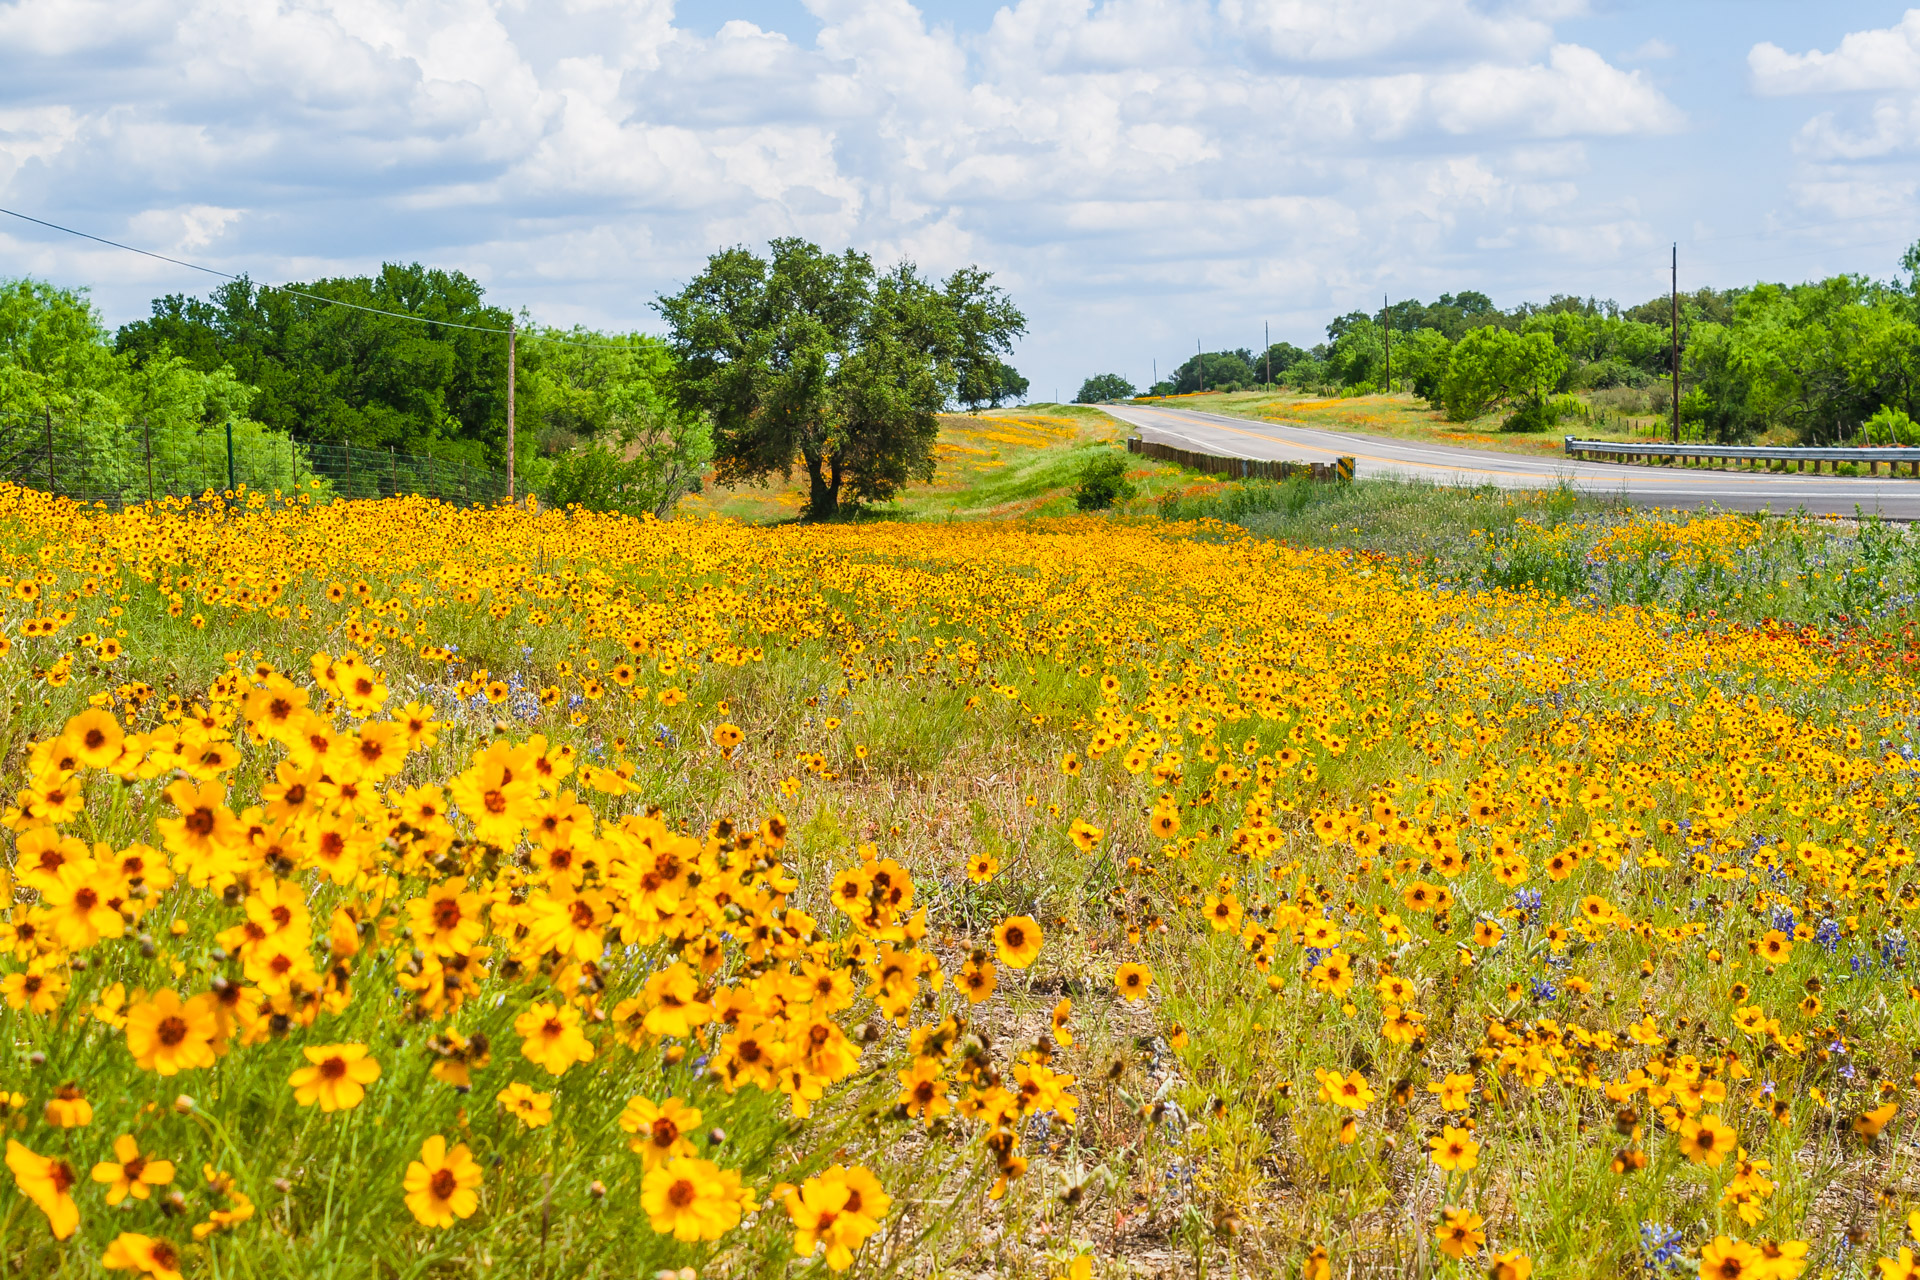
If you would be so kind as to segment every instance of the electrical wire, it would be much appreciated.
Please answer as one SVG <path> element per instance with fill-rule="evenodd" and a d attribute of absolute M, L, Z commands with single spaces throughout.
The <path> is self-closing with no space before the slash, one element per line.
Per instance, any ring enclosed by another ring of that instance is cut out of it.
<path fill-rule="evenodd" d="M 516 336 L 571 346 L 633 351 L 633 343 L 622 342 L 590 341 L 556 337 L 536 329 L 522 330 L 465 324 L 376 308 L 332 298 L 284 285 L 262 284 L 259 288 L 276 290 L 324 304 L 387 317 L 459 330 L 505 335 L 512 331 Z M 0 206 L 0 212 L 24 221 L 111 247 L 231 281 L 247 281 L 248 277 L 237 275 L 118 242 Z"/>

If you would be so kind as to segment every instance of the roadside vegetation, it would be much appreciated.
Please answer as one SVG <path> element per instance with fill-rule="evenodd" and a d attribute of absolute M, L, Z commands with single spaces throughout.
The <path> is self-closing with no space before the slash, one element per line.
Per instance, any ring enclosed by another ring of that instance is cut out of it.
<path fill-rule="evenodd" d="M 1670 430 L 1672 413 L 1673 304 L 1665 296 L 1632 306 L 1567 294 L 1501 311 L 1485 294 L 1467 290 L 1426 303 L 1406 299 L 1375 313 L 1351 312 L 1326 325 L 1327 341 L 1305 349 L 1283 341 L 1258 352 L 1247 349 L 1196 354 L 1143 394 L 1150 399 L 1224 392 L 1225 412 L 1247 411 L 1241 392 L 1284 389 L 1288 396 L 1262 405 L 1316 413 L 1345 430 L 1414 421 L 1407 395 L 1427 406 L 1430 432 L 1570 433 L 1604 438 Z M 1794 285 L 1763 283 L 1741 288 L 1703 289 L 1679 299 L 1680 427 L 1683 439 L 1721 443 L 1920 444 L 1914 420 L 1920 404 L 1920 243 L 1907 251 L 1891 281 L 1851 275 Z M 1136 388 L 1117 373 L 1089 377 L 1077 399 L 1095 403 L 1131 397 Z M 1385 397 L 1361 423 L 1316 401 Z"/>

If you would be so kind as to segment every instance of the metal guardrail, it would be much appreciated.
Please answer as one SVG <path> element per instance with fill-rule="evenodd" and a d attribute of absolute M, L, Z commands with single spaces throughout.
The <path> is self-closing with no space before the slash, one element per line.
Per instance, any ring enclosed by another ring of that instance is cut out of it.
<path fill-rule="evenodd" d="M 1880 464 L 1886 464 L 1889 475 L 1899 475 L 1899 465 L 1908 465 L 1908 474 L 1920 479 L 1920 447 L 1900 446 L 1806 447 L 1759 446 L 1725 446 L 1584 440 L 1569 436 L 1564 438 L 1565 456 L 1585 460 L 1622 461 L 1645 461 L 1650 465 L 1684 465 L 1691 460 L 1696 466 L 1710 467 L 1717 459 L 1724 470 L 1730 463 L 1746 463 L 1750 469 L 1764 463 L 1769 471 L 1804 472 L 1810 463 L 1815 474 L 1820 474 L 1823 464 L 1836 472 L 1840 463 L 1865 464 L 1870 475 L 1877 475 Z"/>
<path fill-rule="evenodd" d="M 1298 477 L 1318 481 L 1344 482 L 1353 480 L 1355 460 L 1352 456 L 1339 456 L 1332 463 L 1238 458 L 1190 451 L 1133 436 L 1126 441 L 1128 453 L 1156 458 L 1198 471 L 1240 479 L 1284 480 Z"/>

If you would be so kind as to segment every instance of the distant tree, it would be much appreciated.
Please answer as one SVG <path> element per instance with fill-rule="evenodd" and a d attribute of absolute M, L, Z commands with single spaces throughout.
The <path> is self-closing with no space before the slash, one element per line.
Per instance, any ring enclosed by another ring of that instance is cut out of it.
<path fill-rule="evenodd" d="M 1490 326 L 1471 329 L 1453 349 L 1438 389 L 1442 405 L 1449 419 L 1462 422 L 1483 415 L 1501 403 L 1513 403 L 1522 422 L 1530 425 L 1539 415 L 1567 370 L 1567 359 L 1544 331 L 1522 334 Z"/>
<path fill-rule="evenodd" d="M 1344 387 L 1378 386 L 1384 378 L 1385 346 L 1383 329 L 1372 319 L 1358 312 L 1334 321 L 1329 327 L 1331 341 L 1326 361 L 1326 378 Z"/>
<path fill-rule="evenodd" d="M 1309 353 L 1290 343 L 1282 341 L 1271 345 L 1258 359 L 1253 370 L 1257 379 L 1263 382 L 1268 381 L 1270 369 L 1273 382 L 1285 382 L 1289 371 L 1302 361 L 1309 358 Z"/>
<path fill-rule="evenodd" d="M 250 413 L 266 425 L 304 440 L 341 441 L 497 464 L 504 459 L 508 311 L 485 304 L 483 288 L 460 272 L 389 263 L 375 276 L 329 278 L 289 287 L 309 296 L 238 280 L 220 286 L 205 300 L 174 294 L 154 301 L 150 317 L 121 327 L 115 348 L 138 365 L 165 353 L 204 373 L 230 366 L 239 381 L 256 389 Z M 530 431 L 517 440 L 525 462 L 535 451 Z"/>
<path fill-rule="evenodd" d="M 28 279 L 0 280 L 0 425 L 43 421 L 50 435 L 58 422 L 61 485 L 90 494 L 144 499 L 147 450 L 160 484 L 226 487 L 226 434 L 231 431 L 235 448 L 235 478 L 243 484 L 271 489 L 311 477 L 304 455 L 281 433 L 273 432 L 248 415 L 256 393 L 225 364 L 204 372 L 162 343 L 142 360 L 115 351 L 84 293 Z"/>
<path fill-rule="evenodd" d="M 1177 394 L 1222 388 L 1230 383 L 1249 384 L 1257 381 L 1250 363 L 1250 352 L 1214 352 L 1190 358 L 1175 371 L 1173 380 Z M 1204 369 L 1204 389 L 1201 374 Z"/>
<path fill-rule="evenodd" d="M 1024 401 L 1030 386 L 1029 381 L 1010 365 L 1000 362 L 997 373 L 995 393 L 990 402 L 994 408 L 1007 403 L 1017 404 Z"/>
<path fill-rule="evenodd" d="M 809 475 L 808 517 L 832 518 L 846 496 L 855 501 L 886 500 L 909 482 L 932 480 L 937 417 L 968 378 L 979 404 L 993 399 L 983 388 L 990 367 L 994 390 L 1004 381 L 998 356 L 1025 323 L 1017 310 L 994 299 L 985 275 L 970 267 L 937 288 L 907 262 L 879 275 L 866 255 L 850 249 L 834 256 L 801 239 L 773 240 L 766 259 L 742 247 L 717 252 L 685 290 L 655 302 L 671 329 L 677 401 L 684 410 L 705 413 L 713 424 L 718 483 L 764 483 L 772 473 L 789 476 L 797 463 Z"/>
<path fill-rule="evenodd" d="M 536 435 L 542 457 L 528 471 L 537 488 L 551 503 L 666 517 L 684 494 L 696 490 L 713 452 L 711 427 L 703 414 L 687 412 L 673 397 L 673 355 L 665 341 L 647 334 L 605 335 L 582 329 L 546 330 L 530 332 L 523 372 L 522 417 L 517 426 Z"/>
<path fill-rule="evenodd" d="M 973 265 L 955 271 L 942 285 L 941 296 L 952 317 L 950 347 L 943 353 L 953 384 L 953 397 L 961 406 L 971 409 L 1023 397 L 1028 383 L 999 358 L 1011 352 L 1013 339 L 1026 332 L 1025 318 L 1005 291 L 991 283 L 991 274 Z M 1016 380 L 1019 389 L 1010 396 L 1008 392 Z"/>
<path fill-rule="evenodd" d="M 1420 328 L 1404 333 L 1396 333 L 1393 338 L 1392 356 L 1395 381 L 1431 403 L 1437 400 L 1440 386 L 1445 377 L 1453 345 L 1438 329 Z"/>
<path fill-rule="evenodd" d="M 1135 394 L 1132 384 L 1119 374 L 1099 374 L 1086 379 L 1074 399 L 1075 403 L 1091 404 L 1129 398 Z"/>

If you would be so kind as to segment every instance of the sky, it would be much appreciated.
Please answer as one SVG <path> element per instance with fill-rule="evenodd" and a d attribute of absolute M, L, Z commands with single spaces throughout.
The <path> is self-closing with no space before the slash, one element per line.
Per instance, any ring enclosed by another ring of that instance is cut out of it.
<path fill-rule="evenodd" d="M 1329 318 L 1381 302 L 1477 288 L 1505 307 L 1563 292 L 1634 303 L 1665 292 L 1675 241 L 1682 289 L 1855 272 L 1887 279 L 1920 231 L 1920 9 L 1860 0 L 1014 0 L 703 0 L 0 0 L 0 207 L 272 283 L 367 272 L 390 260 L 460 269 L 535 322 L 659 331 L 651 301 L 681 287 L 717 248 L 793 235 L 942 273 L 972 263 L 992 271 L 1030 319 L 1012 362 L 1032 380 L 1032 398 L 1070 397 L 1086 375 L 1114 371 L 1143 386 L 1194 351 L 1320 341 Z M 205 293 L 212 278 L 0 217 L 0 273 L 87 287 L 107 324 L 138 318 L 164 292 Z"/>

